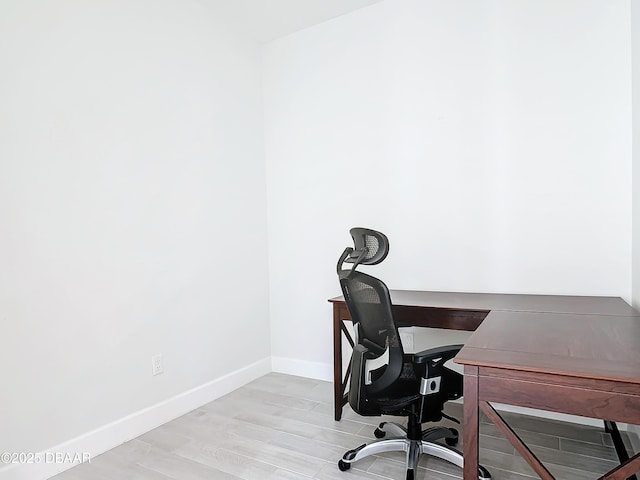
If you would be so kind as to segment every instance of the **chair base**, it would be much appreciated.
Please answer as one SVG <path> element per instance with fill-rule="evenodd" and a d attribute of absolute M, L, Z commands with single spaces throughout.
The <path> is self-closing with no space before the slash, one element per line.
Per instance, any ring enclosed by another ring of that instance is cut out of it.
<path fill-rule="evenodd" d="M 339 469 L 343 471 L 349 469 L 353 463 L 368 456 L 388 452 L 402 451 L 406 453 L 406 480 L 415 480 L 420 454 L 426 454 L 441 459 L 462 468 L 463 464 L 463 456 L 459 451 L 451 447 L 434 442 L 434 440 L 443 438 L 457 441 L 457 430 L 441 427 L 433 427 L 422 432 L 422 439 L 414 440 L 407 438 L 407 431 L 403 426 L 390 422 L 382 422 L 375 432 L 375 436 L 379 439 L 368 444 L 362 445 L 356 449 L 347 451 L 338 463 Z M 479 467 L 478 478 L 482 480 L 491 480 L 491 474 L 483 467 Z M 393 434 L 393 438 L 383 438 L 388 434 Z"/>

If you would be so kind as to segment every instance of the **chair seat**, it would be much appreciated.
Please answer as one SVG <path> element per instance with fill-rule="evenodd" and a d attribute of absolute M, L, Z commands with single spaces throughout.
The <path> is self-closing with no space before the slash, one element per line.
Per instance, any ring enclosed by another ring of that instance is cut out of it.
<path fill-rule="evenodd" d="M 401 374 L 398 380 L 394 383 L 393 390 L 388 397 L 384 395 L 375 397 L 375 401 L 379 406 L 383 414 L 392 415 L 404 411 L 409 406 L 416 403 L 420 399 L 419 390 L 420 380 L 416 375 L 412 364 L 406 361 L 403 366 Z"/>
<path fill-rule="evenodd" d="M 403 411 L 408 407 L 416 403 L 419 399 L 421 395 L 411 395 L 409 396 L 402 396 L 391 398 L 381 398 L 377 400 L 379 406 L 382 414 L 388 415 L 392 415 L 397 414 Z"/>

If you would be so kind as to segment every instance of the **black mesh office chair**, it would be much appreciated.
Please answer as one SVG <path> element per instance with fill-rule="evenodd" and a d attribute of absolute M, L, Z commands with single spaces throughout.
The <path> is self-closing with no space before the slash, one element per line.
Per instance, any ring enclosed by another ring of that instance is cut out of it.
<path fill-rule="evenodd" d="M 381 280 L 356 270 L 359 265 L 376 265 L 386 258 L 389 247 L 387 236 L 379 232 L 362 228 L 352 228 L 350 232 L 354 242 L 354 248 L 348 247 L 340 257 L 337 267 L 340 283 L 354 326 L 355 344 L 351 364 L 351 376 L 348 398 L 349 404 L 354 411 L 363 416 L 377 416 L 386 415 L 407 417 L 407 428 L 392 422 L 382 422 L 374 432 L 377 440 L 346 452 L 338 464 L 340 471 L 348 470 L 354 462 L 370 455 L 393 451 L 406 451 L 406 480 L 414 480 L 421 453 L 437 457 L 461 467 L 463 463 L 462 453 L 451 447 L 458 442 L 458 430 L 437 426 L 422 430 L 422 423 L 439 421 L 444 417 L 443 408 L 446 401 L 462 397 L 462 376 L 444 365 L 446 361 L 454 357 L 463 345 L 452 345 L 434 348 L 413 354 L 405 354 L 394 319 L 389 291 Z M 479 479 L 491 479 L 490 473 L 483 467 L 479 467 Z M 350 269 L 342 269 L 345 263 L 353 264 Z M 445 439 L 447 446 L 434 441 Z"/>

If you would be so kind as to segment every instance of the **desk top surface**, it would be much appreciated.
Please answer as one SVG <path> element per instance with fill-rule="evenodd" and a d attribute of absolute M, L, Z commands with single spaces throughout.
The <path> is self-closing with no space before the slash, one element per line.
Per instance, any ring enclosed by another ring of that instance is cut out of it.
<path fill-rule="evenodd" d="M 634 316 L 496 311 L 492 311 L 468 340 L 454 361 L 461 364 L 505 368 L 522 371 L 566 375 L 583 378 L 612 380 L 640 384 L 640 317 Z"/>
<path fill-rule="evenodd" d="M 619 297 L 582 296 L 540 295 L 514 294 L 498 294 L 424 291 L 404 290 L 390 290 L 392 302 L 395 306 L 408 306 L 468 310 L 493 311 L 512 311 L 550 313 L 568 313 L 602 315 L 640 316 L 640 314 Z M 328 300 L 332 302 L 344 302 L 344 298 L 340 296 Z"/>
<path fill-rule="evenodd" d="M 493 294 L 391 290 L 393 305 L 400 306 L 485 311 L 489 313 L 453 361 L 460 364 L 503 368 L 531 372 L 559 374 L 592 379 L 603 379 L 640 384 L 640 314 L 619 297 L 566 296 L 546 295 Z M 344 302 L 343 297 L 334 297 L 330 302 Z"/>

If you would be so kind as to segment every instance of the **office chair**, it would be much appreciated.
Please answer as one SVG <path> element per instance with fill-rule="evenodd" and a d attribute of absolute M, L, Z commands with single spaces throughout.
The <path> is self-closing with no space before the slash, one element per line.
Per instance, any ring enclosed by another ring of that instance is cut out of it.
<path fill-rule="evenodd" d="M 404 352 L 393 316 L 392 305 L 388 288 L 381 280 L 356 270 L 359 265 L 377 265 L 386 258 L 389 248 L 388 238 L 380 232 L 363 228 L 354 228 L 350 230 L 355 248 L 347 247 L 338 261 L 337 270 L 342 291 L 354 326 L 355 342 L 351 363 L 351 375 L 348 400 L 352 409 L 362 416 L 398 416 L 407 418 L 407 427 L 391 422 L 381 422 L 374 432 L 376 440 L 346 452 L 337 465 L 342 472 L 348 470 L 354 462 L 368 456 L 391 451 L 406 451 L 406 480 L 414 480 L 421 453 L 434 456 L 461 467 L 463 463 L 462 453 L 451 447 L 459 441 L 457 429 L 436 426 L 422 430 L 422 423 L 439 421 L 444 417 L 457 421 L 442 412 L 445 402 L 462 396 L 462 375 L 443 365 L 456 355 L 463 345 L 452 345 L 434 348 L 413 354 Z M 490 480 L 492 475 L 483 467 L 479 467 L 479 479 Z M 350 269 L 342 269 L 345 263 L 353 265 Z M 446 446 L 434 441 L 445 439 Z"/>

